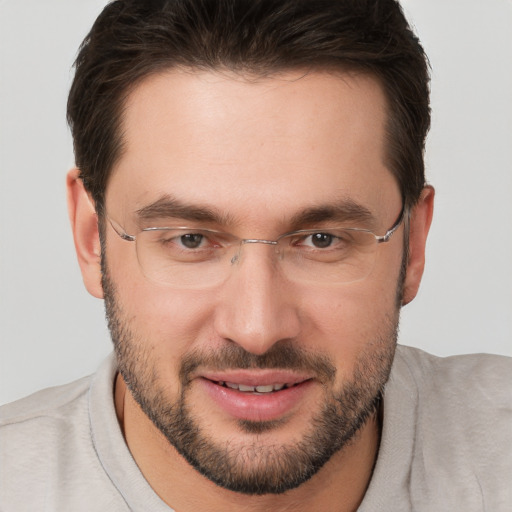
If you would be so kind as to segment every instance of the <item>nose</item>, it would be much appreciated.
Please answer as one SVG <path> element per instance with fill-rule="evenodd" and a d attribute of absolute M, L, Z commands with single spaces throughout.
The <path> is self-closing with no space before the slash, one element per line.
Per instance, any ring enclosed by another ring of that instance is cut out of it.
<path fill-rule="evenodd" d="M 215 316 L 215 327 L 217 335 L 238 344 L 248 352 L 259 355 L 268 351 L 275 343 L 297 337 L 300 331 L 299 302 L 292 289 L 293 285 L 283 278 L 280 271 L 274 245 L 268 244 L 251 243 L 242 245 L 241 250 L 233 261 L 229 278 L 225 281 L 219 293 Z"/>

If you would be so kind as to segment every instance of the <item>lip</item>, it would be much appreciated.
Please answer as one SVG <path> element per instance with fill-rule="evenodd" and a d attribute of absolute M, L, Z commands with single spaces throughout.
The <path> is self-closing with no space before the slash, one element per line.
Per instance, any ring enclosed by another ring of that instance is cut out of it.
<path fill-rule="evenodd" d="M 234 372 L 222 372 L 200 376 L 196 380 L 203 390 L 222 411 L 235 419 L 253 421 L 271 421 L 281 419 L 298 408 L 304 400 L 305 396 L 314 384 L 313 380 L 308 377 L 273 370 L 250 373 L 246 371 Z M 269 393 L 258 393 L 244 392 L 222 386 L 217 382 L 231 382 L 250 386 L 280 384 L 292 384 L 292 387 Z"/>

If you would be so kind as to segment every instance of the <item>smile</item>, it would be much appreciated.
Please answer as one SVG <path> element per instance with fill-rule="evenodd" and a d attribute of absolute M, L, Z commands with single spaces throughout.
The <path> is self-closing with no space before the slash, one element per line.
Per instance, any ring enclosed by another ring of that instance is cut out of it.
<path fill-rule="evenodd" d="M 288 372 L 280 372 L 272 371 L 267 374 L 263 373 L 256 375 L 246 371 L 216 376 L 210 375 L 197 379 L 198 386 L 209 398 L 208 407 L 223 411 L 229 417 L 242 420 L 261 421 L 268 421 L 281 419 L 300 409 L 305 400 L 316 387 L 315 380 L 309 376 L 302 376 L 292 375 Z"/>
<path fill-rule="evenodd" d="M 298 383 L 291 383 L 293 384 L 284 383 L 265 385 L 248 385 L 235 383 L 231 382 L 217 381 L 216 384 L 231 389 L 240 391 L 245 393 L 249 393 L 264 394 L 282 390 L 298 385 Z"/>

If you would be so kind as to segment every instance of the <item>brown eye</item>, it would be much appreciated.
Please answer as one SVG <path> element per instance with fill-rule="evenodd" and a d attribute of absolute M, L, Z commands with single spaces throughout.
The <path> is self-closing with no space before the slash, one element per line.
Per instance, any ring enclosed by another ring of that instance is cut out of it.
<path fill-rule="evenodd" d="M 195 233 L 190 233 L 188 234 L 182 235 L 180 238 L 181 244 L 185 247 L 191 249 L 195 249 L 200 247 L 204 238 L 204 235 Z"/>
<path fill-rule="evenodd" d="M 333 240 L 333 235 L 326 233 L 316 233 L 312 235 L 311 236 L 311 242 L 314 247 L 319 248 L 326 248 L 330 246 L 332 244 Z"/>

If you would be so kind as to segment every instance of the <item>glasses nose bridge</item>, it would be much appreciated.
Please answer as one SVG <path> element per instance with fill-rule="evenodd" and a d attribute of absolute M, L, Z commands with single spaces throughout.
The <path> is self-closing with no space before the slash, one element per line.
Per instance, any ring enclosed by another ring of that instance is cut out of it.
<path fill-rule="evenodd" d="M 242 239 L 240 242 L 241 244 L 258 243 L 270 245 L 278 245 L 278 241 L 273 240 L 259 239 Z"/>
<path fill-rule="evenodd" d="M 235 255 L 230 260 L 231 264 L 234 264 L 240 261 L 242 247 L 247 244 L 260 244 L 278 246 L 278 240 L 256 239 L 240 239 L 238 249 Z"/>

